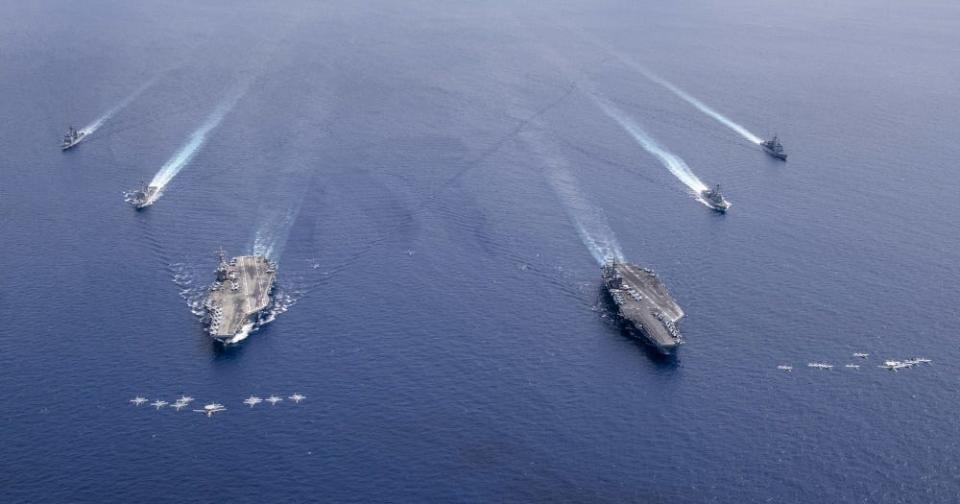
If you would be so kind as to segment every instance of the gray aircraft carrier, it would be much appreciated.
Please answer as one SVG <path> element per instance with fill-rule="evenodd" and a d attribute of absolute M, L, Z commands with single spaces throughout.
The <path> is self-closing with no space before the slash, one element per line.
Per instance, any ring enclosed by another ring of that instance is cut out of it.
<path fill-rule="evenodd" d="M 228 262 L 222 250 L 219 255 L 220 260 L 216 273 L 216 280 L 210 287 L 204 306 L 208 316 L 208 332 L 214 338 L 225 343 L 231 343 L 250 330 L 261 312 L 271 304 L 271 293 L 276 274 L 276 266 L 263 256 L 236 256 Z"/>
<path fill-rule="evenodd" d="M 672 354 L 684 340 L 675 325 L 685 314 L 653 271 L 634 265 L 617 261 L 611 261 L 602 266 L 602 273 L 607 290 L 618 308 L 618 315 L 634 330 L 638 331 L 661 352 L 665 354 Z"/>

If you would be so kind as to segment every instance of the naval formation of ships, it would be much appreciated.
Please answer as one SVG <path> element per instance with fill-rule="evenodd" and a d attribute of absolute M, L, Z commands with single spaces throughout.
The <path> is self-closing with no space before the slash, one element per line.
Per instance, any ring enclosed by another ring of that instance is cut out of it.
<path fill-rule="evenodd" d="M 272 303 L 271 297 L 277 270 L 276 264 L 259 255 L 236 256 L 228 261 L 225 254 L 221 249 L 215 280 L 210 286 L 203 304 L 207 332 L 217 341 L 227 344 L 239 341 L 256 325 L 262 314 Z M 675 325 L 685 313 L 671 296 L 662 282 L 652 270 L 613 259 L 603 265 L 601 271 L 606 291 L 617 308 L 617 316 L 631 334 L 641 337 L 664 355 L 673 355 L 684 339 Z M 141 182 L 140 188 L 125 193 L 125 200 L 138 210 L 144 209 L 155 201 L 161 192 L 159 187 Z M 698 195 L 700 200 L 715 211 L 725 213 L 731 206 L 721 193 L 720 185 L 702 190 Z M 785 161 L 788 155 L 775 134 L 771 139 L 761 142 L 760 146 L 770 156 Z M 75 146 L 87 137 L 87 132 L 70 127 L 61 144 L 61 149 L 65 151 Z"/>

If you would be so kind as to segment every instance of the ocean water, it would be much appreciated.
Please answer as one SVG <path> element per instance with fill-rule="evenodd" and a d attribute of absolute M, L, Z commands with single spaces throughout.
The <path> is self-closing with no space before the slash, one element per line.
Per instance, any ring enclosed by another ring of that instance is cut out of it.
<path fill-rule="evenodd" d="M 957 502 L 960 498 L 958 370 L 960 251 L 956 132 L 960 129 L 960 4 L 948 1 L 759 2 L 750 0 L 491 2 L 136 2 L 0 1 L 0 421 L 0 502 L 24 502 Z M 210 280 L 220 246 L 230 254 L 266 253 L 279 262 L 277 317 L 235 347 L 212 344 L 190 306 Z M 622 333 L 601 293 L 598 261 L 617 255 L 656 269 L 687 314 L 678 326 L 688 340 L 676 359 L 664 359 Z M 791 157 L 782 163 L 648 74 L 663 80 L 755 136 L 780 135 Z M 183 393 L 228 407 L 215 417 L 128 404 L 135 395 L 171 401 Z M 697 202 L 675 157 L 703 184 L 721 183 L 733 209 L 720 216 Z M 123 203 L 123 193 L 166 168 L 164 195 L 142 213 Z M 96 124 L 96 132 L 70 152 L 56 147 L 66 127 Z M 877 368 L 884 358 L 930 357 L 934 363 L 895 373 Z M 245 407 L 243 397 L 305 393 L 305 402 Z M 814 360 L 833 363 L 829 372 L 806 368 Z M 648 139 L 674 157 L 654 155 Z"/>

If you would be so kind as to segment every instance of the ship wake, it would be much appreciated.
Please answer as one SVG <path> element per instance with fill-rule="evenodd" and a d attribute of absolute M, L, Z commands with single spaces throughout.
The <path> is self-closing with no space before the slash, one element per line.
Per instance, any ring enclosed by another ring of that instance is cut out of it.
<path fill-rule="evenodd" d="M 86 135 L 91 135 L 95 132 L 108 121 L 117 113 L 125 108 L 147 89 L 153 85 L 157 79 L 157 76 L 142 85 L 116 105 L 94 121 L 81 129 L 80 131 Z"/>
<path fill-rule="evenodd" d="M 762 142 L 762 139 L 734 121 L 690 95 L 670 82 L 647 70 L 642 66 L 635 64 L 630 64 L 648 79 L 662 86 L 710 117 L 737 133 L 747 140 L 758 145 Z"/>
<path fill-rule="evenodd" d="M 203 124 L 190 135 L 189 139 L 161 168 L 153 178 L 149 185 L 159 188 L 156 194 L 150 203 L 159 198 L 163 190 L 194 157 L 200 151 L 207 141 L 209 134 L 218 127 L 222 120 L 233 108 L 239 100 L 245 93 L 248 84 L 244 82 L 234 88 L 226 98 L 220 103 Z"/>
<path fill-rule="evenodd" d="M 633 69 L 649 80 L 661 86 L 707 115 L 735 132 L 754 144 L 760 144 L 762 139 L 731 119 L 686 92 L 672 83 L 649 70 L 622 52 L 612 47 L 593 36 L 581 32 L 581 35 L 591 39 L 593 43 L 601 47 L 624 65 Z"/>
<path fill-rule="evenodd" d="M 265 218 L 257 230 L 254 238 L 253 251 L 255 255 L 263 256 L 275 263 L 279 262 L 288 239 L 292 227 L 296 220 L 302 205 L 302 198 L 300 202 L 281 212 L 273 212 L 270 217 Z"/>
<path fill-rule="evenodd" d="M 692 171 L 683 159 L 662 146 L 641 128 L 639 124 L 607 100 L 596 95 L 592 95 L 593 99 L 605 114 L 615 121 L 637 141 L 646 151 L 654 156 L 674 175 L 697 195 L 708 188 Z"/>
<path fill-rule="evenodd" d="M 590 204 L 581 194 L 566 160 L 554 152 L 550 152 L 544 147 L 545 143 L 538 138 L 533 138 L 535 133 L 525 133 L 524 137 L 528 140 L 528 144 L 539 154 L 548 167 L 547 179 L 563 205 L 566 212 L 576 228 L 580 238 L 598 264 L 602 265 L 612 260 L 623 261 L 622 250 L 614 233 L 608 224 L 602 210 Z"/>

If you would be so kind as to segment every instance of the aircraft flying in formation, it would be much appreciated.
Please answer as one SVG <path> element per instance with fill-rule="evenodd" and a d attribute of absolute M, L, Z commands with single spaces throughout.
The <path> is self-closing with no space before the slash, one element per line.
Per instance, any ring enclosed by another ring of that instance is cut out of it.
<path fill-rule="evenodd" d="M 291 400 L 298 404 L 305 399 L 307 397 L 298 393 L 295 393 L 287 398 Z"/>
<path fill-rule="evenodd" d="M 153 406 L 158 410 L 163 407 L 167 405 L 168 403 L 167 401 L 159 400 L 155 400 L 154 402 L 150 403 L 150 406 Z"/>
<path fill-rule="evenodd" d="M 137 406 L 140 406 L 148 401 L 147 399 L 141 396 L 138 396 L 128 401 Z"/>
<path fill-rule="evenodd" d="M 243 403 L 251 407 L 251 408 L 264 401 L 259 397 L 251 395 L 251 396 L 244 400 Z"/>
<path fill-rule="evenodd" d="M 283 399 L 275 395 L 272 395 L 265 400 L 274 406 L 279 402 L 281 402 Z"/>

